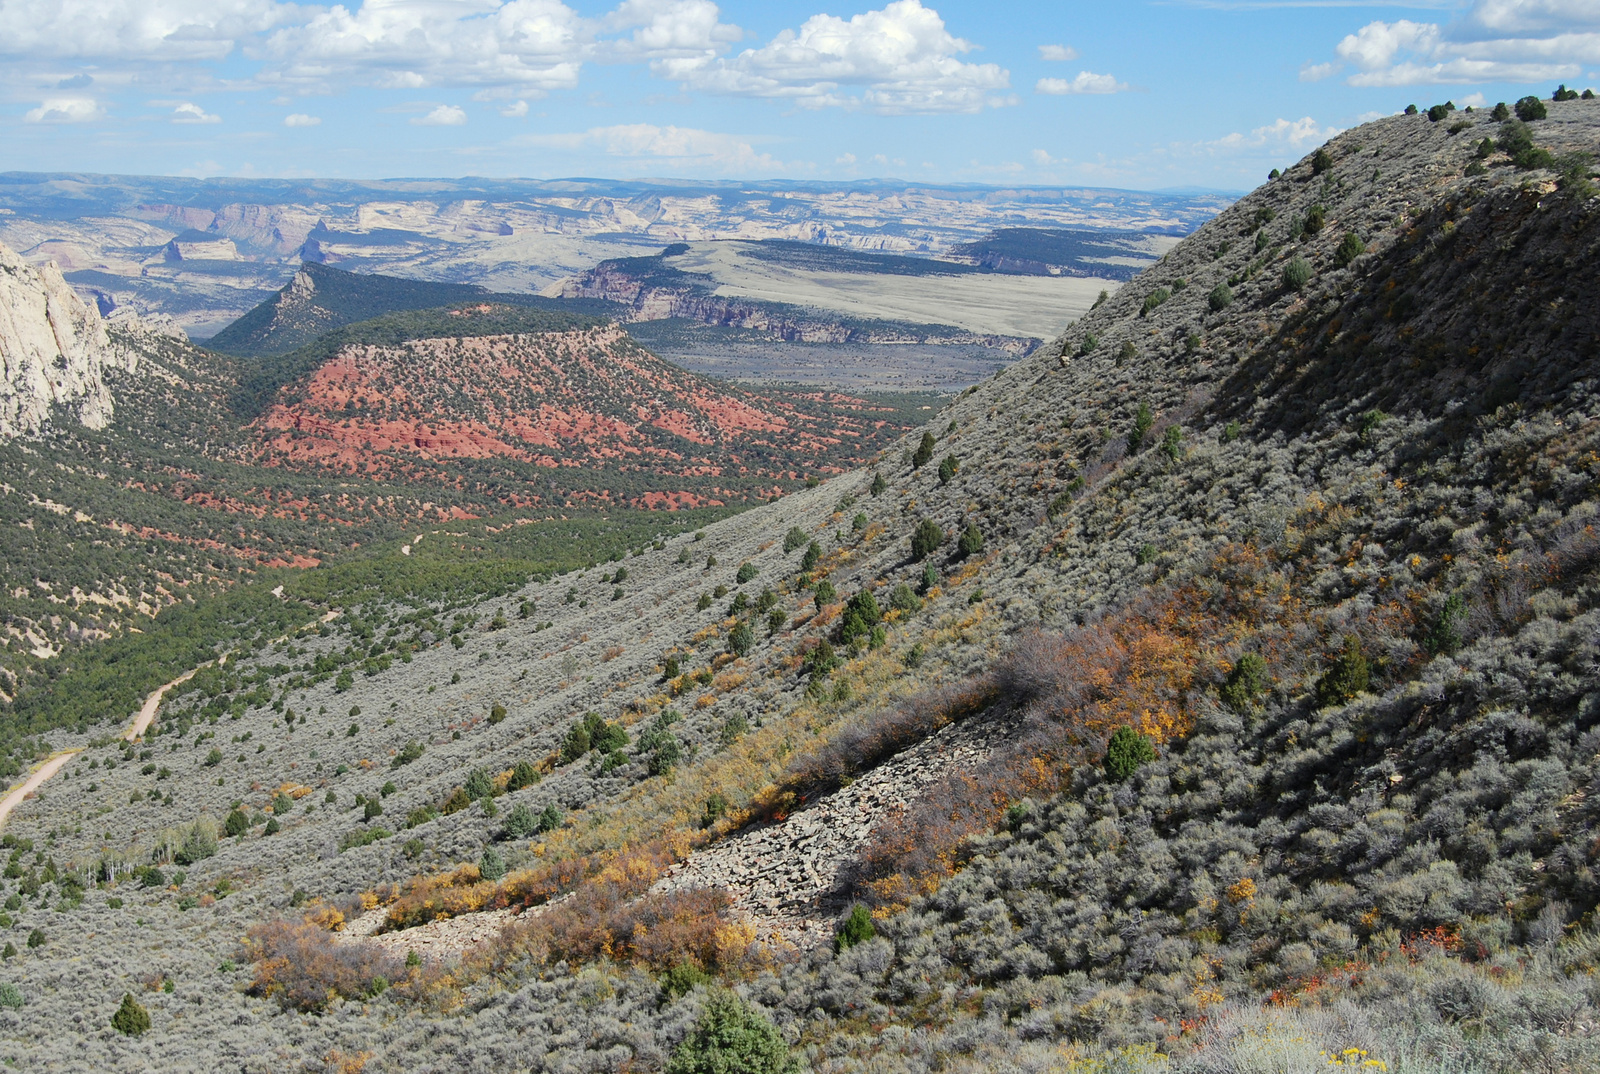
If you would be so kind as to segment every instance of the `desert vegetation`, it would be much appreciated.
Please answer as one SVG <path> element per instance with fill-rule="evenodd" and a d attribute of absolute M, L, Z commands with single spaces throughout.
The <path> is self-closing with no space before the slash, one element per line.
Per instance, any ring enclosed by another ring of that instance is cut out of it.
<path fill-rule="evenodd" d="M 347 588 L 284 588 L 210 665 L 170 691 L 152 728 L 131 742 L 94 716 L 38 724 L 19 759 L 76 746 L 59 775 L 6 821 L 4 978 L 0 1017 L 19 1026 L 0 1056 L 47 1070 L 46 1034 L 100 1066 L 272 1069 L 370 1052 L 367 1069 L 945 1070 L 1583 1070 L 1595 1066 L 1594 779 L 1600 539 L 1592 369 L 1594 216 L 1577 185 L 1499 149 L 1512 121 L 1553 159 L 1592 148 L 1596 126 L 1584 99 L 1548 102 L 1546 118 L 1490 120 L 1494 150 L 1419 111 L 1347 131 L 1232 208 L 1033 357 L 964 394 L 859 468 L 730 517 L 576 538 L 542 530 L 558 547 L 475 594 L 425 553 L 489 568 L 532 524 L 490 533 L 467 520 L 373 561 Z M 760 869 L 827 874 L 814 896 L 762 906 L 751 881 L 685 886 L 686 870 L 762 836 L 775 851 Z"/>

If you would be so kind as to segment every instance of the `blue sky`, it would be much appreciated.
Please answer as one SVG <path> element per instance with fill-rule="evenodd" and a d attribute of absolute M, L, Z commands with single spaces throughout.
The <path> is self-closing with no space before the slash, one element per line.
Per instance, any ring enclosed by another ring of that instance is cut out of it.
<path fill-rule="evenodd" d="M 841 179 L 885 177 L 944 182 L 1249 189 L 1272 167 L 1297 159 L 1338 129 L 1415 104 L 1509 100 L 1556 84 L 1600 85 L 1600 0 L 1478 0 L 1474 3 L 1202 2 L 1117 3 L 878 0 L 746 3 L 739 0 L 374 0 L 342 6 L 259 0 L 0 0 L 0 170 L 370 178 L 461 175 Z"/>

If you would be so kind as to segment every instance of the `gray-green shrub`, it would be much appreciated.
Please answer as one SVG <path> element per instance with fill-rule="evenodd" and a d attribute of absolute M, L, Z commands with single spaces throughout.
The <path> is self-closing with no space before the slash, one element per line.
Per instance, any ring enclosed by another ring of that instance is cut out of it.
<path fill-rule="evenodd" d="M 1308 262 L 1302 257 L 1296 256 L 1287 263 L 1283 269 L 1282 278 L 1284 286 L 1293 291 L 1303 290 L 1310 280 L 1313 273 Z"/>

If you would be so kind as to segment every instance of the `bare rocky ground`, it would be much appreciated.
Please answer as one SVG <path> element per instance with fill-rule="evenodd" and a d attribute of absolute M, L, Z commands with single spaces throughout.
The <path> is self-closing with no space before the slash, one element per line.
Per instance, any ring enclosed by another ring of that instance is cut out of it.
<path fill-rule="evenodd" d="M 265 668 L 274 698 L 306 718 L 289 729 L 273 709 L 148 739 L 129 762 L 115 745 L 61 733 L 50 744 L 88 748 L 8 821 L 7 833 L 35 841 L 22 864 L 93 871 L 102 860 L 147 860 L 166 830 L 242 803 L 257 815 L 282 784 L 308 788 L 279 834 L 229 838 L 173 887 L 91 887 L 74 908 L 46 881 L 0 927 L 20 952 L 3 971 L 28 997 L 21 1011 L 0 1011 L 0 1058 L 29 1069 L 288 1070 L 343 1047 L 374 1051 L 370 1071 L 656 1067 L 693 1015 L 638 971 L 578 969 L 489 986 L 449 1014 L 417 1014 L 386 999 L 338 1004 L 324 1017 L 290 1015 L 244 993 L 236 943 L 250 923 L 290 911 L 295 890 L 331 901 L 478 858 L 514 804 L 564 809 L 563 840 L 645 838 L 647 814 L 694 818 L 716 785 L 703 776 L 737 756 L 772 774 L 787 753 L 914 691 L 984 671 L 1023 631 L 1087 623 L 1154 583 L 1200 565 L 1232 541 L 1284 546 L 1310 531 L 1307 572 L 1330 602 L 1366 600 L 1364 585 L 1411 586 L 1475 555 L 1480 456 L 1417 464 L 1419 447 L 1451 435 L 1535 455 L 1549 445 L 1579 452 L 1497 500 L 1498 524 L 1547 530 L 1593 517 L 1593 474 L 1579 462 L 1600 411 L 1592 362 L 1557 369 L 1544 358 L 1593 335 L 1593 311 L 1574 299 L 1592 250 L 1569 250 L 1542 226 L 1584 235 L 1550 172 L 1522 172 L 1493 157 L 1484 176 L 1465 176 L 1487 116 L 1456 133 L 1423 117 L 1397 117 L 1344 133 L 1328 145 L 1333 167 L 1316 176 L 1308 159 L 1223 214 L 1055 341 L 957 400 L 927 426 L 939 438 L 933 466 L 910 466 L 914 437 L 873 466 L 626 559 L 479 606 L 459 649 L 439 638 L 412 660 L 350 685 L 286 689 L 290 667 L 350 641 L 346 622 L 239 661 L 241 674 Z M 864 811 L 906 800 L 927 773 L 907 753 L 771 827 L 732 833 L 674 874 L 730 884 L 747 910 L 815 922 L 872 822 Z M 841 596 L 919 580 L 906 537 L 923 517 L 954 533 L 970 521 L 982 528 L 985 551 L 963 562 L 940 552 L 937 593 L 891 625 L 886 646 L 847 663 L 853 697 L 808 697 L 796 653 L 824 628 L 793 581 L 800 552 L 782 550 L 791 526 L 819 542 Z M 477 805 L 403 831 L 408 812 L 443 799 L 471 771 L 546 760 L 585 710 L 627 722 L 635 735 L 664 702 L 677 709 L 685 758 L 673 778 L 650 777 L 637 756 L 604 772 L 597 756 L 553 768 L 539 784 L 497 799 L 499 818 Z M 790 621 L 738 660 L 723 660 L 730 599 L 772 585 Z M 1376 343 L 1353 357 L 1297 349 L 1302 336 L 1338 341 L 1344 325 L 1392 291 L 1416 296 L 1398 315 L 1379 314 L 1370 328 Z M 1537 137 L 1557 152 L 1600 145 L 1593 104 L 1554 104 Z M 923 742 L 929 765 L 970 763 L 994 740 L 970 723 Z M 121 993 L 132 990 L 150 1007 L 158 1031 L 129 1041 L 106 1028 Z M 1126 452 L 1140 404 L 1150 407 L 1152 440 L 1179 427 L 1181 452 Z M 713 681 L 663 700 L 662 658 L 670 652 Z M 1480 405 L 1506 368 L 1517 372 L 1517 408 Z M 1554 327 L 1504 305 L 1517 286 L 1531 308 L 1571 311 Z M 1476 367 L 1460 359 L 1463 323 L 1494 347 Z M 1366 253 L 1342 266 L 1334 253 L 1346 230 L 1364 237 Z M 1301 256 L 1313 272 L 1303 291 L 1283 286 L 1283 267 Z M 538 842 L 501 843 L 512 867 L 538 859 Z M 1483 277 L 1441 282 L 1434 266 L 1471 263 Z M 1360 533 L 1314 528 L 1329 503 Z M 382 826 L 393 834 L 340 852 L 351 833 Z M 414 763 L 391 769 L 391 759 L 412 739 L 425 746 Z M 355 795 L 381 798 L 383 814 L 364 823 Z M 1207 297 L 1231 276 L 1233 302 L 1214 310 Z M 1298 224 L 1320 202 L 1325 225 L 1310 236 Z M 750 726 L 732 748 L 722 745 L 733 716 Z M 182 694 L 164 704 L 159 727 L 186 708 Z M 947 453 L 960 461 L 948 483 L 934 472 Z M 1414 338 L 1444 340 L 1441 353 L 1410 349 Z M 752 868 L 746 851 L 774 855 L 771 869 Z M 485 628 L 498 607 L 509 613 L 505 630 Z M 805 1011 L 782 1014 L 795 1040 Z M 748 561 L 757 577 L 739 587 L 734 573 Z M 627 567 L 620 598 L 605 574 Z M 1366 429 L 1361 415 L 1380 407 L 1388 416 Z M 24 946 L 32 928 L 46 933 L 42 948 Z"/>
<path fill-rule="evenodd" d="M 733 908 L 751 922 L 760 941 L 806 950 L 831 941 L 839 914 L 850 907 L 848 884 L 851 869 L 876 826 L 915 800 L 924 788 L 954 770 L 971 767 L 984 758 L 1011 730 L 1003 714 L 992 714 L 949 725 L 838 790 L 805 804 L 783 820 L 751 826 L 670 868 L 652 892 L 701 887 L 724 888 L 734 897 Z"/>

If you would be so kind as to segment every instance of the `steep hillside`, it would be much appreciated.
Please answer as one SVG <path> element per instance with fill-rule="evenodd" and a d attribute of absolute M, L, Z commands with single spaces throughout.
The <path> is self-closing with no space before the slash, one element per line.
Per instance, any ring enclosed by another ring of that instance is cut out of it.
<path fill-rule="evenodd" d="M 834 393 L 754 394 L 674 368 L 636 345 L 618 325 L 480 303 L 430 314 L 370 322 L 330 338 L 286 364 L 313 370 L 285 387 L 254 424 L 262 463 L 449 485 L 464 473 L 492 483 L 508 507 L 595 500 L 646 507 L 717 505 L 755 493 L 767 496 L 808 475 L 836 473 L 865 461 L 884 440 L 906 427 L 893 407 Z M 494 461 L 464 472 L 464 460 Z"/>
<path fill-rule="evenodd" d="M 106 354 L 129 355 L 95 376 L 106 408 L 76 415 L 62 408 L 44 428 L 0 444 L 0 522 L 11 535 L 0 548 L 7 585 L 0 593 L 0 704 L 26 707 L 29 716 L 0 734 L 0 773 L 23 763 L 40 748 L 32 733 L 82 721 L 101 702 L 119 705 L 164 679 L 168 662 L 186 660 L 194 645 L 228 642 L 262 608 L 255 596 L 226 594 L 261 579 L 296 587 L 294 572 L 401 544 L 421 526 L 480 518 L 491 531 L 515 522 L 536 549 L 494 548 L 518 583 L 535 573 L 587 563 L 600 552 L 581 543 L 558 551 L 533 539 L 570 520 L 585 541 L 640 540 L 698 524 L 859 462 L 908 428 L 935 399 L 923 396 L 861 396 L 779 389 L 756 395 L 685 373 L 642 351 L 609 322 L 575 314 L 475 303 L 471 306 L 393 314 L 337 330 L 288 355 L 233 359 L 120 320 L 107 329 L 89 309 Z M 55 681 L 69 671 L 95 677 L 118 659 L 124 672 L 78 691 Z M 157 640 L 150 620 L 173 607 L 196 614 Z M 475 567 L 451 563 L 430 584 L 471 587 Z M 681 520 L 630 518 L 632 509 L 689 511 Z M 89 651 L 120 638 L 102 658 Z M 117 420 L 102 421 L 115 398 Z"/>
<path fill-rule="evenodd" d="M 225 353 L 243 356 L 283 355 L 306 346 L 335 329 L 390 313 L 437 308 L 454 303 L 485 301 L 551 310 L 604 315 L 609 311 L 603 303 L 565 302 L 528 295 L 494 295 L 486 288 L 474 285 L 432 282 L 379 275 L 360 275 L 307 260 L 286 286 L 209 339 L 207 346 Z"/>
<path fill-rule="evenodd" d="M 139 744 L 58 729 L 48 744 L 85 748 L 10 818 L 12 975 L 25 1001 L 0 1052 L 17 1066 L 261 1070 L 357 1062 L 378 1071 L 659 1069 L 714 1028 L 746 1040 L 765 1022 L 811 1070 L 1589 1070 L 1599 1066 L 1594 789 L 1600 746 L 1600 408 L 1594 292 L 1600 209 L 1584 155 L 1600 149 L 1600 105 L 1570 100 L 1525 127 L 1484 113 L 1396 116 L 1346 132 L 1209 223 L 1050 344 L 959 398 L 869 465 L 737 516 L 464 606 L 458 597 L 372 592 L 292 637 L 267 634 L 174 688 Z M 125 992 L 150 1010 L 152 1032 L 125 1038 L 105 1028 Z M 452 533 L 434 525 L 390 558 L 398 564 Z"/>

